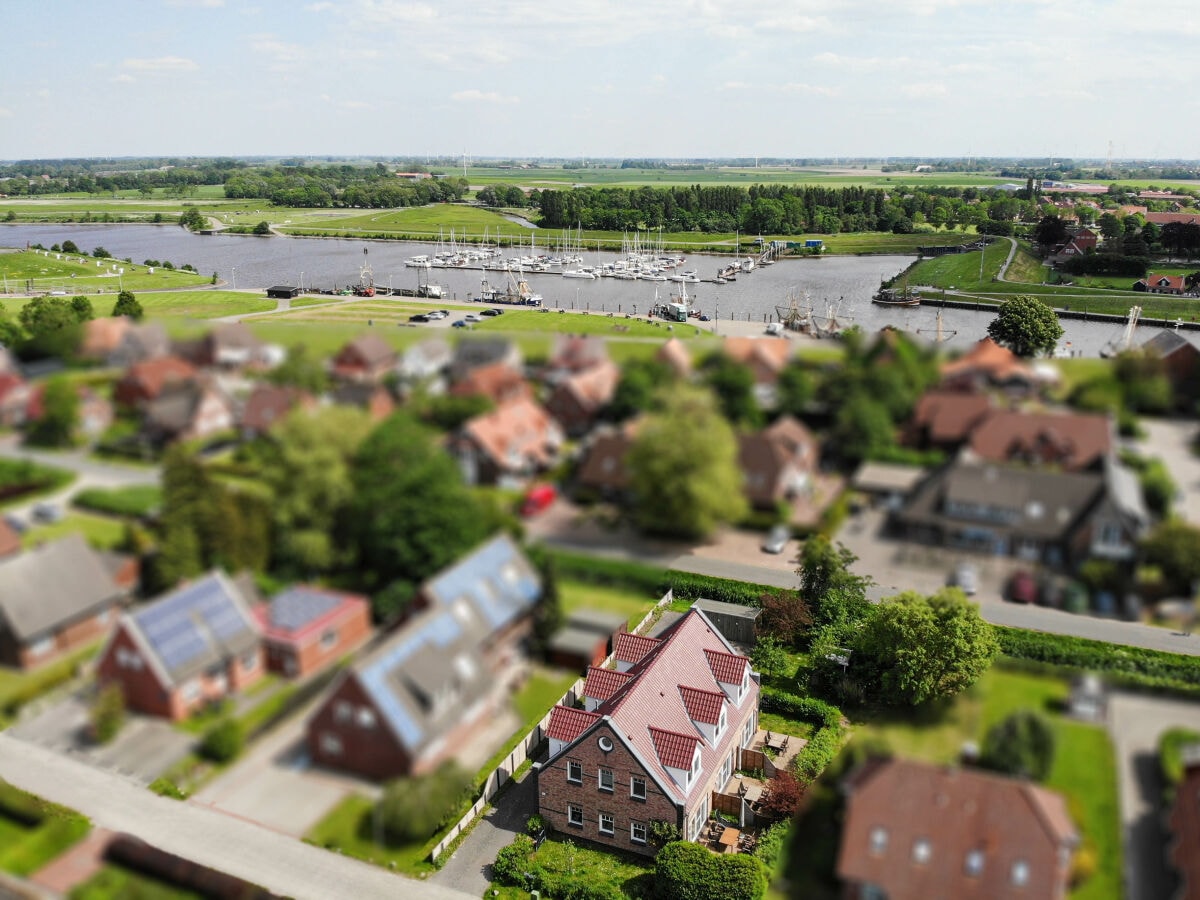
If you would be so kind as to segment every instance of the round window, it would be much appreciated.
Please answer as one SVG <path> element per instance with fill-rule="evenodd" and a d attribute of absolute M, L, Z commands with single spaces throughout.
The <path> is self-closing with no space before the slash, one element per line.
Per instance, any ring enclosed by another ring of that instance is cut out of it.
<path fill-rule="evenodd" d="M 607 753 L 613 749 L 613 743 L 609 737 L 605 736 L 601 736 L 598 740 L 598 745 L 602 751 Z"/>

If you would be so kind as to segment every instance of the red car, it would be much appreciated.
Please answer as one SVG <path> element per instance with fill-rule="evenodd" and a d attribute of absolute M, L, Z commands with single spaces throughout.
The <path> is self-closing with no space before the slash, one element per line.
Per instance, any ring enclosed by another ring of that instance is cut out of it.
<path fill-rule="evenodd" d="M 523 517 L 531 517 L 543 511 L 551 505 L 557 497 L 557 491 L 553 485 L 544 484 L 531 487 L 526 493 L 522 501 L 520 512 Z"/>
<path fill-rule="evenodd" d="M 1008 584 L 1006 593 L 1009 601 L 1030 604 L 1037 602 L 1038 590 L 1036 581 L 1032 574 L 1023 570 L 1018 570 L 1011 575 Z"/>

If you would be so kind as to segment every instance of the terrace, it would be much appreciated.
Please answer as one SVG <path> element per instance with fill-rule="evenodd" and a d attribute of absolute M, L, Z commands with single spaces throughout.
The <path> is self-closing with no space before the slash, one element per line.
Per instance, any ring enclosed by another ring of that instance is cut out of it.
<path fill-rule="evenodd" d="M 801 738 L 759 729 L 749 747 L 741 751 L 739 768 L 730 778 L 722 790 L 714 792 L 711 799 L 712 815 L 698 841 L 717 853 L 751 852 L 756 844 L 760 830 L 773 822 L 774 818 L 761 813 L 762 805 L 770 793 L 772 780 L 777 772 L 788 769 L 791 762 L 808 741 Z"/>

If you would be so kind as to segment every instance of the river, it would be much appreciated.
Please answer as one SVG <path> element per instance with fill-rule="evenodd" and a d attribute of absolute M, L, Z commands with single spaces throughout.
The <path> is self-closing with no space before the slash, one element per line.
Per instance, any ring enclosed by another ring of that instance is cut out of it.
<path fill-rule="evenodd" d="M 430 244 L 326 238 L 257 237 L 240 235 L 195 235 L 175 225 L 15 225 L 0 228 L 0 246 L 19 247 L 35 242 L 47 247 L 72 239 L 85 253 L 100 245 L 116 258 L 169 260 L 177 266 L 190 263 L 202 274 L 214 273 L 237 288 L 265 288 L 274 284 L 301 284 L 307 289 L 328 290 L 358 283 L 361 266 L 369 263 L 376 285 L 399 288 L 416 288 L 419 269 L 405 268 L 404 259 L 419 254 L 432 254 L 437 248 Z M 890 325 L 933 338 L 937 327 L 937 308 L 885 308 L 869 301 L 882 279 L 895 276 L 913 260 L 911 256 L 889 255 L 785 259 L 721 285 L 706 283 L 687 286 L 693 305 L 708 316 L 764 323 L 788 307 L 789 295 L 808 300 L 819 317 L 832 309 L 841 323 L 857 325 L 870 332 Z M 654 303 L 656 293 L 664 301 L 679 285 L 638 281 L 565 279 L 556 274 L 526 273 L 531 289 L 543 295 L 545 306 L 601 311 L 646 312 Z M 1094 356 L 1120 333 L 1120 325 L 1063 319 L 1064 335 L 1062 346 L 1074 354 Z M 964 349 L 984 335 L 993 315 L 985 311 L 945 309 L 941 318 L 947 349 Z M 503 272 L 433 268 L 428 276 L 460 300 L 479 293 L 482 278 L 502 287 L 507 277 Z M 696 270 L 702 278 L 711 278 L 730 257 L 694 253 L 682 267 Z M 598 264 L 616 259 L 616 254 L 588 253 L 585 263 Z M 1160 328 L 1139 328 L 1138 343 L 1151 338 Z M 1199 342 L 1197 332 L 1179 332 L 1189 340 Z"/>

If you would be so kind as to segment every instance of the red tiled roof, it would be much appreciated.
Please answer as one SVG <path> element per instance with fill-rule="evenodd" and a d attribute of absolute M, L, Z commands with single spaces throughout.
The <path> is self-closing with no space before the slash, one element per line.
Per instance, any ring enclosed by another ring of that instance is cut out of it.
<path fill-rule="evenodd" d="M 138 363 L 131 366 L 121 380 L 122 384 L 136 385 L 148 396 L 152 398 L 157 396 L 168 382 L 190 379 L 196 376 L 196 369 L 189 363 L 177 357 L 167 356 Z"/>
<path fill-rule="evenodd" d="M 537 465 L 549 465 L 553 458 L 554 449 L 561 438 L 561 433 L 557 424 L 541 406 L 529 399 L 518 399 L 507 403 L 493 411 L 470 419 L 463 425 L 463 433 L 502 470 L 517 468 L 531 462 Z"/>
<path fill-rule="evenodd" d="M 583 690 L 583 696 L 603 702 L 611 697 L 634 677 L 627 673 L 620 673 L 615 670 L 589 666 Z"/>
<path fill-rule="evenodd" d="M 547 730 L 547 737 L 569 743 L 574 740 L 602 716 L 598 713 L 570 707 L 556 706 L 551 711 L 550 721 Z"/>
<path fill-rule="evenodd" d="M 648 730 L 656 752 L 660 761 L 665 766 L 686 771 L 690 770 L 699 738 L 671 731 L 649 726 Z"/>
<path fill-rule="evenodd" d="M 1112 425 L 1106 416 L 1094 414 L 1036 413 L 1021 411 L 999 410 L 993 412 L 974 429 L 969 442 L 970 449 L 983 459 L 994 461 L 1029 459 L 1058 463 L 1068 470 L 1076 471 L 1090 467 L 1108 455 L 1112 449 Z"/>
<path fill-rule="evenodd" d="M 679 689 L 682 700 L 689 716 L 693 721 L 711 725 L 718 725 L 720 718 L 720 713 L 726 699 L 724 693 L 720 691 L 713 691 L 679 685 Z"/>
<path fill-rule="evenodd" d="M 928 434 L 929 440 L 938 443 L 956 443 L 966 440 L 974 426 L 987 414 L 991 407 L 991 400 L 987 394 L 957 390 L 934 390 L 927 391 L 919 400 L 913 415 L 913 426 Z"/>
<path fill-rule="evenodd" d="M 1191 224 L 1200 224 L 1200 216 L 1194 213 L 1172 212 L 1147 212 L 1143 214 L 1146 222 L 1161 225 L 1174 223 Z"/>
<path fill-rule="evenodd" d="M 739 685 L 742 681 L 748 661 L 745 657 L 721 651 L 706 648 L 704 653 L 713 676 L 717 682 L 732 685 Z"/>
<path fill-rule="evenodd" d="M 984 337 L 960 358 L 943 364 L 941 368 L 941 375 L 945 379 L 978 373 L 985 374 L 992 382 L 1001 383 L 1014 378 L 1032 380 L 1033 376 L 1032 369 L 1006 348 L 1002 347 L 989 337 Z"/>
<path fill-rule="evenodd" d="M 587 410 L 594 411 L 606 406 L 612 399 L 621 375 L 620 369 L 615 363 L 605 361 L 591 367 L 575 373 L 563 381 L 560 389 L 568 391 L 575 395 L 581 407 Z"/>
<path fill-rule="evenodd" d="M 520 372 L 503 361 L 472 369 L 450 388 L 450 393 L 455 396 L 484 396 L 497 404 L 520 398 L 532 398 L 532 390 Z"/>
<path fill-rule="evenodd" d="M 618 635 L 614 651 L 614 658 L 619 661 L 634 664 L 639 662 L 660 643 L 659 639 L 624 632 Z"/>

